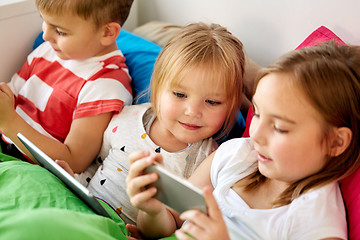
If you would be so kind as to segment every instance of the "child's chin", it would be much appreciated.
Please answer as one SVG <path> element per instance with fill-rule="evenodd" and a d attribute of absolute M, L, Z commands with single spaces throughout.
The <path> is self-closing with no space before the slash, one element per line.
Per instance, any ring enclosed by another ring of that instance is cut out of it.
<path fill-rule="evenodd" d="M 70 56 L 67 56 L 69 55 L 62 53 L 64 52 L 58 51 L 56 51 L 56 54 L 60 59 L 65 60 L 74 60 L 74 58 Z"/>
<path fill-rule="evenodd" d="M 70 60 L 70 58 L 66 56 L 62 55 L 64 54 L 58 53 L 57 54 L 57 55 L 60 59 L 65 60 Z"/>

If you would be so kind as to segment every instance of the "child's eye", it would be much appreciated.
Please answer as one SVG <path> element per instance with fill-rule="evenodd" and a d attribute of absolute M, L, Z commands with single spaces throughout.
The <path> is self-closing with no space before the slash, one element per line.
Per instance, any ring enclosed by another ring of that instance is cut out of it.
<path fill-rule="evenodd" d="M 210 104 L 211 105 L 219 105 L 222 103 L 218 101 L 208 100 L 206 100 L 205 102 Z"/>
<path fill-rule="evenodd" d="M 274 126 L 274 130 L 279 133 L 284 134 L 289 132 L 289 131 L 278 127 Z"/>
<path fill-rule="evenodd" d="M 58 29 L 55 30 L 58 35 L 61 36 L 66 36 L 67 34 L 63 32 Z"/>
<path fill-rule="evenodd" d="M 256 111 L 256 109 L 254 105 L 252 105 L 251 108 L 253 113 L 253 117 L 259 117 L 259 115 Z"/>
<path fill-rule="evenodd" d="M 184 98 L 187 96 L 185 94 L 177 92 L 173 92 L 174 95 L 179 98 Z"/>

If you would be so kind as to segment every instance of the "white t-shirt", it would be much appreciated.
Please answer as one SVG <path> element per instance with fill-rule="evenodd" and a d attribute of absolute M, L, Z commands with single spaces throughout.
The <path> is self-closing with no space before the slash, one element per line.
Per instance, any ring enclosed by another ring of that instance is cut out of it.
<path fill-rule="evenodd" d="M 81 176 L 80 182 L 84 184 L 84 177 L 89 182 L 88 188 L 94 195 L 103 199 L 116 209 L 127 223 L 135 223 L 137 214 L 137 210 L 132 206 L 126 192 L 126 178 L 129 168 L 129 162 L 128 157 L 129 153 L 140 150 L 148 150 L 153 153 L 158 152 L 162 154 L 165 168 L 171 171 L 181 177 L 188 178 L 199 164 L 211 153 L 217 148 L 216 142 L 211 138 L 202 140 L 191 144 L 186 148 L 177 152 L 168 152 L 155 144 L 148 135 L 149 130 L 155 118 L 150 103 L 146 103 L 139 105 L 125 106 L 119 115 L 114 115 L 109 125 L 104 134 L 103 144 L 98 158 Z M 94 169 L 96 172 L 94 176 Z"/>
<path fill-rule="evenodd" d="M 247 176 L 257 169 L 257 164 L 256 153 L 249 138 L 231 139 L 222 144 L 215 153 L 211 169 L 211 180 L 214 187 L 214 195 L 217 200 L 226 222 L 232 239 L 319 239 L 331 237 L 337 237 L 343 239 L 347 239 L 347 233 L 346 214 L 340 190 L 337 183 L 332 183 L 320 188 L 315 189 L 308 192 L 293 200 L 291 204 L 271 209 L 253 209 L 248 206 L 236 192 L 231 189 L 231 186 L 239 180 Z"/>

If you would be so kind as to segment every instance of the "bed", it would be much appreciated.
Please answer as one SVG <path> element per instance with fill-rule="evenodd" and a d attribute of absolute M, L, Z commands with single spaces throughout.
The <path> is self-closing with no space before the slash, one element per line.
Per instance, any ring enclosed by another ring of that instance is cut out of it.
<path fill-rule="evenodd" d="M 124 224 L 118 215 L 108 206 L 108 210 L 112 213 L 112 219 L 97 216 L 56 178 L 44 173 L 45 170 L 37 166 L 22 162 L 0 153 L 0 159 L 5 167 L 0 168 L 0 184 L 2 184 L 0 197 L 7 198 L 7 191 L 14 191 L 14 185 L 17 189 L 17 195 L 10 201 L 0 201 L 0 233 L 6 239 L 39 239 L 42 235 L 54 239 L 126 239 L 127 232 Z M 133 80 L 134 104 L 145 102 L 149 101 L 149 95 L 142 95 L 149 85 L 153 66 L 157 56 L 166 42 L 181 29 L 181 26 L 169 24 L 164 22 L 153 21 L 136 28 L 131 32 L 122 30 L 117 40 L 118 45 L 126 58 L 126 62 L 129 68 L 129 72 Z M 360 170 L 340 183 L 348 213 L 349 237 L 354 240 L 360 236 L 360 210 L 359 206 L 360 202 L 360 187 L 358 183 L 360 179 Z M 313 45 L 326 40 L 335 39 L 341 44 L 345 44 L 336 34 L 324 26 L 320 26 L 299 44 L 299 48 Z M 244 97 L 251 100 L 251 95 L 254 89 L 254 79 L 257 72 L 261 67 L 246 56 Z M 237 128 L 230 137 L 237 137 L 248 136 L 248 130 L 245 126 L 245 117 L 248 128 L 252 116 L 251 109 L 248 113 L 250 101 L 244 101 Z M 50 182 L 47 187 L 48 193 L 40 198 L 36 193 L 43 192 L 38 182 Z M 35 49 L 42 41 L 40 33 L 33 44 Z M 29 171 L 38 177 L 35 179 L 28 179 Z M 7 175 L 7 169 L 16 169 L 11 176 Z M 22 202 L 27 196 L 34 200 L 30 202 Z M 27 182 L 26 187 L 20 184 Z M 73 226 L 73 222 L 78 223 Z"/>

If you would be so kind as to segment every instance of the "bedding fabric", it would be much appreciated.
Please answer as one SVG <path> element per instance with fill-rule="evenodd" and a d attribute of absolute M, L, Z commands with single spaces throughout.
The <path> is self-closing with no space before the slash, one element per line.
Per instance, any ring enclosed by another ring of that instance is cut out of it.
<path fill-rule="evenodd" d="M 42 239 L 45 235 L 47 239 L 125 239 L 127 232 L 124 223 L 118 215 L 107 205 L 107 209 L 113 219 L 103 217 L 95 214 L 91 209 L 69 190 L 59 179 L 42 167 L 18 160 L 10 156 L 0 153 L 0 173 L 0 230 L 2 239 Z M 102 202 L 102 206 L 106 206 L 106 204 Z"/>
<path fill-rule="evenodd" d="M 349 233 L 349 239 L 355 240 L 360 239 L 360 184 L 359 186 L 360 178 L 360 167 L 358 170 L 348 177 L 343 180 L 340 184 L 342 193 L 345 203 L 347 210 L 347 214 Z"/>
<path fill-rule="evenodd" d="M 118 225 L 110 219 L 96 215 L 90 215 L 86 213 L 70 211 L 65 209 L 47 208 L 40 208 L 38 209 L 14 210 L 1 211 L 0 220 L 0 225 L 1 239 L 24 240 L 22 239 L 33 240 L 46 239 L 57 240 L 61 240 L 65 239 L 70 240 L 77 240 L 81 239 L 94 240 L 122 240 L 127 238 L 125 236 L 120 230 Z"/>
<path fill-rule="evenodd" d="M 81 239 L 94 240 L 124 240 L 128 234 L 124 223 L 114 210 L 104 202 L 100 201 L 110 215 L 112 219 L 97 215 L 69 190 L 59 179 L 42 167 L 28 163 L 4 154 L 0 152 L 0 219 L 0 227 L 1 239 L 24 240 L 22 239 L 33 240 L 45 239 L 60 240 L 64 239 L 71 240 L 77 240 Z M 176 240 L 174 233 L 172 236 L 162 239 L 167 240 Z"/>

